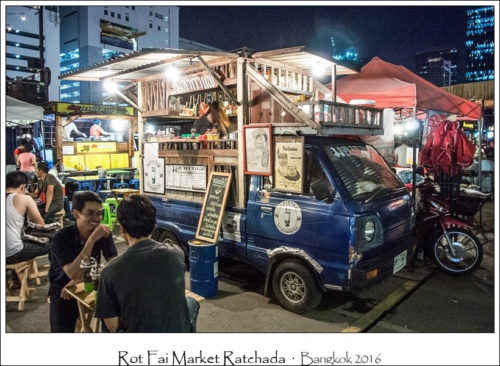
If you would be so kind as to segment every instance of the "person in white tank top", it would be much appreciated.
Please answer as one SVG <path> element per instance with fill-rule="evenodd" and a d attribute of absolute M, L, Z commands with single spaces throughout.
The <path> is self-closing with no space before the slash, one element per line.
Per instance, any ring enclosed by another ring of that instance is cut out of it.
<path fill-rule="evenodd" d="M 14 171 L 6 174 L 6 222 L 5 226 L 6 230 L 6 260 L 7 264 L 17 263 L 43 255 L 48 253 L 50 248 L 49 245 L 37 244 L 30 242 L 23 242 L 22 237 L 22 232 L 26 214 L 33 223 L 44 225 L 44 221 L 39 212 L 35 202 L 31 197 L 25 194 L 25 187 L 28 182 L 28 178 L 25 173 L 18 171 Z"/>

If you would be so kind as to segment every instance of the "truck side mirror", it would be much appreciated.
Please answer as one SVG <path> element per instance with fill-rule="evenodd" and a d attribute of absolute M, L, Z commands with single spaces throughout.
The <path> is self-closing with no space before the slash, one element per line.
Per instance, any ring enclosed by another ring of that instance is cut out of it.
<path fill-rule="evenodd" d="M 334 197 L 332 191 L 330 184 L 322 179 L 317 179 L 319 180 L 312 181 L 310 186 L 314 195 L 317 200 L 322 200 L 328 203 L 332 202 Z"/>

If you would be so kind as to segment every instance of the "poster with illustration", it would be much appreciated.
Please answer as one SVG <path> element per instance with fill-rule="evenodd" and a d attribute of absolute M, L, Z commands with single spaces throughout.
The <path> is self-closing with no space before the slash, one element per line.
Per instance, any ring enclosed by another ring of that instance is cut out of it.
<path fill-rule="evenodd" d="M 165 167 L 164 158 L 153 158 L 149 159 L 144 159 L 143 163 L 144 171 L 144 192 L 150 193 L 161 194 L 165 194 Z"/>
<path fill-rule="evenodd" d="M 271 151 L 272 141 L 271 124 L 255 124 L 253 125 L 247 125 L 243 126 L 244 136 L 244 148 L 245 174 L 260 175 L 265 175 L 269 176 L 272 175 L 272 156 Z"/>
<path fill-rule="evenodd" d="M 275 136 L 274 155 L 274 162 L 275 166 L 274 173 L 275 189 L 289 192 L 302 193 L 303 189 L 304 145 L 304 138 L 301 136 Z"/>

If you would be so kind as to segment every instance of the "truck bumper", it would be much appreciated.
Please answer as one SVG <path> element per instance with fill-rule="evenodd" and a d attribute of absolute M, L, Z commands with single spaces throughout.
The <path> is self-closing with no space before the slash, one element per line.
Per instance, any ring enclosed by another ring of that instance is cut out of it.
<path fill-rule="evenodd" d="M 406 263 L 404 267 L 407 267 L 413 259 L 415 248 L 415 239 L 412 237 L 405 242 L 395 247 L 391 250 L 383 255 L 368 259 L 362 260 L 351 267 L 347 288 L 343 290 L 355 293 L 368 288 L 380 282 L 394 273 L 395 265 L 395 258 L 405 251 L 406 251 Z"/>

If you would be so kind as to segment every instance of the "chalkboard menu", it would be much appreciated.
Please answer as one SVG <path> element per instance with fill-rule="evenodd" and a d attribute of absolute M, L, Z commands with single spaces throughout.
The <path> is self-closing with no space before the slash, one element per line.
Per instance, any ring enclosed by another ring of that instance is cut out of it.
<path fill-rule="evenodd" d="M 231 173 L 226 173 L 212 172 L 209 179 L 208 187 L 206 191 L 195 238 L 212 243 L 216 243 L 218 238 L 220 228 L 228 194 L 231 180 Z"/>

